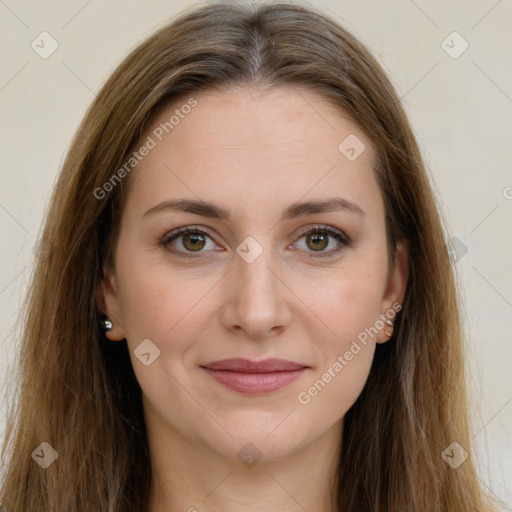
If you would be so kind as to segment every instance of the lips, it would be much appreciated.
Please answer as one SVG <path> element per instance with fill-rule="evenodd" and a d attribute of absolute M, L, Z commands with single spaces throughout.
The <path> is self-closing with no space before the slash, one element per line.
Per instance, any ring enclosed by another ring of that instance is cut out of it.
<path fill-rule="evenodd" d="M 203 370 L 219 383 L 233 391 L 245 394 L 254 395 L 262 395 L 276 391 L 290 384 L 299 378 L 309 367 L 296 362 L 279 359 L 268 359 L 260 361 L 251 361 L 246 359 L 236 358 L 212 362 L 201 366 Z"/>
<path fill-rule="evenodd" d="M 306 367 L 306 365 L 287 360 L 279 359 L 267 359 L 260 361 L 253 361 L 241 358 L 234 358 L 230 359 L 225 359 L 201 365 L 212 370 L 225 371 L 230 371 L 244 373 L 267 373 L 298 370 Z"/>

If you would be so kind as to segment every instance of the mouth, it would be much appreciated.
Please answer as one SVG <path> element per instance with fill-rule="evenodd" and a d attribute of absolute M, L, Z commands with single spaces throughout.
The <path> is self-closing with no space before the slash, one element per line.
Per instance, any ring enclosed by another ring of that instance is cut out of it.
<path fill-rule="evenodd" d="M 236 359 L 228 359 L 212 362 L 201 366 L 205 372 L 218 382 L 231 390 L 246 394 L 264 394 L 279 390 L 288 385 L 299 378 L 309 367 L 303 364 L 291 361 L 279 359 L 268 359 L 261 361 L 253 361 L 238 358 Z"/>

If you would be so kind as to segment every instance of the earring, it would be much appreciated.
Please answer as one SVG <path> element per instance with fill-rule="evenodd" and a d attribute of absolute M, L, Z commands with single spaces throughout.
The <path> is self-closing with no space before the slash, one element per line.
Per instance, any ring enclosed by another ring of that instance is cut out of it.
<path fill-rule="evenodd" d="M 102 320 L 101 324 L 103 332 L 105 333 L 111 330 L 113 326 L 113 322 L 111 320 L 107 319 L 103 320 Z"/>
<path fill-rule="evenodd" d="M 391 337 L 393 333 L 393 322 L 391 320 L 387 320 L 385 321 L 388 326 L 390 326 L 390 331 L 386 331 L 386 335 L 387 334 L 389 338 L 387 339 L 391 338 Z"/>

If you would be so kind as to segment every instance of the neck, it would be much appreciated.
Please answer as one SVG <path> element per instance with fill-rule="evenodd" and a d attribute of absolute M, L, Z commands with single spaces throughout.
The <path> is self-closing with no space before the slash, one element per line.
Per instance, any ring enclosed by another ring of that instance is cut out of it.
<path fill-rule="evenodd" d="M 246 465 L 236 458 L 230 458 L 216 452 L 198 440 L 190 440 L 169 431 L 169 426 L 152 422 L 148 432 L 152 469 L 152 480 L 148 512 L 247 512 L 266 511 L 295 512 L 302 509 L 311 512 L 336 512 L 336 476 L 341 439 L 341 422 L 337 423 L 312 445 L 297 447 L 294 452 L 278 458 L 262 458 L 252 465 L 249 457 Z M 247 448 L 249 456 L 253 449 Z"/>

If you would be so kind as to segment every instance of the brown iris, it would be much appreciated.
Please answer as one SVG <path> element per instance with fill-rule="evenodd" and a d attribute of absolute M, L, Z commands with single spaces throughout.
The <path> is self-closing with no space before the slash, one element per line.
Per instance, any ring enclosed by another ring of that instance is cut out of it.
<path fill-rule="evenodd" d="M 325 249 L 328 244 L 328 234 L 313 233 L 306 236 L 306 244 L 313 250 L 321 250 Z M 312 247 L 308 245 L 310 241 L 312 241 L 314 246 L 315 245 L 318 247 Z"/>
<path fill-rule="evenodd" d="M 201 233 L 185 233 L 181 235 L 183 239 L 182 243 L 184 247 L 188 250 L 193 251 L 199 251 L 204 248 L 205 242 L 205 235 Z"/>

